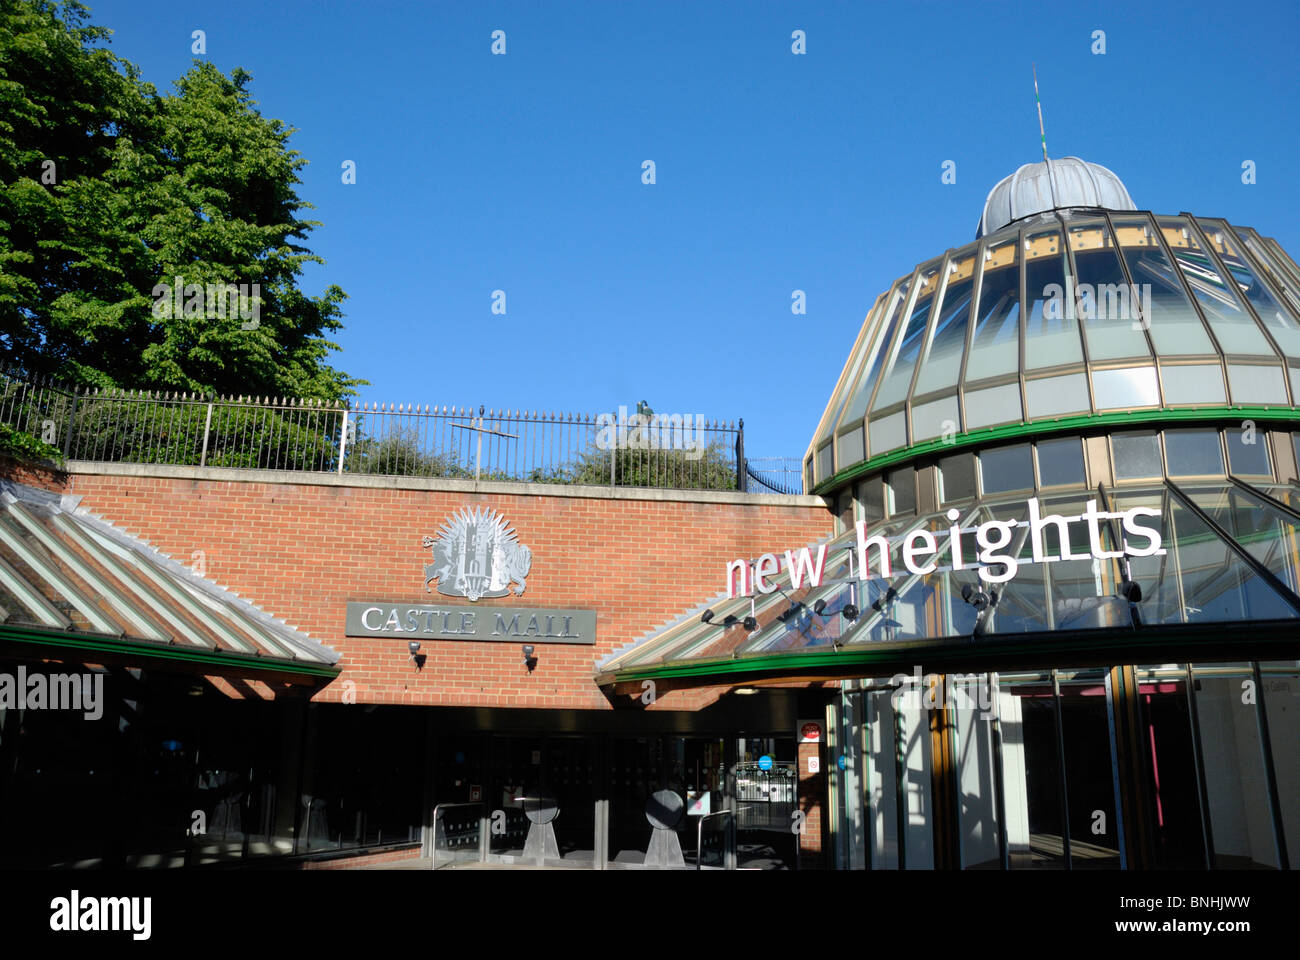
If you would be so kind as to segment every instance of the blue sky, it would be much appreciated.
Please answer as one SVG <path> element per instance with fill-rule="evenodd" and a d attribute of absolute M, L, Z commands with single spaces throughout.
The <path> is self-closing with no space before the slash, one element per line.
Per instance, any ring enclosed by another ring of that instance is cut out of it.
<path fill-rule="evenodd" d="M 1041 157 L 1030 70 L 1037 63 L 1050 156 L 1078 155 L 1114 169 L 1142 209 L 1226 217 L 1300 251 L 1296 39 L 1300 6 L 1293 3 L 876 4 L 872 3 L 458 3 L 88 0 L 92 21 L 115 31 L 111 46 L 164 90 L 191 65 L 191 31 L 206 31 L 207 57 L 223 70 L 246 68 L 262 112 L 298 129 L 291 142 L 309 161 L 298 193 L 316 205 L 310 247 L 328 262 L 303 274 L 308 293 L 336 282 L 350 295 L 333 365 L 370 381 L 363 400 L 595 412 L 646 399 L 655 410 L 745 420 L 749 455 L 801 457 L 866 313 L 879 292 L 915 263 L 972 240 L 984 199 L 996 180 Z M 807 315 L 791 314 L 792 291 L 806 291 Z M 492 32 L 506 31 L 506 55 L 491 55 Z M 1256 162 L 1257 183 L 1241 184 L 1242 161 Z M 506 294 L 506 316 L 491 313 L 493 290 Z M 790 51 L 795 29 L 806 31 L 806 55 Z M 356 162 L 356 184 L 340 182 L 344 160 Z M 944 160 L 956 163 L 956 184 L 940 183 Z M 1106 54 L 1090 52 L 1097 29 L 1106 31 Z M 641 183 L 644 160 L 655 162 L 656 184 Z"/>

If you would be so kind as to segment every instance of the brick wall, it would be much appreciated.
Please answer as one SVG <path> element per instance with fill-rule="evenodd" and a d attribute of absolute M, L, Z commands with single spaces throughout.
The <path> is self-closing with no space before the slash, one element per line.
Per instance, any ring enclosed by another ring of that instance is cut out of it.
<path fill-rule="evenodd" d="M 319 701 L 339 701 L 347 690 L 360 702 L 477 706 L 610 709 L 609 703 L 591 680 L 596 660 L 724 590 L 726 561 L 806 544 L 830 536 L 834 520 L 815 498 L 669 494 L 667 499 L 631 494 L 554 495 L 530 485 L 360 479 L 352 483 L 259 473 L 173 468 L 95 468 L 72 465 L 65 492 L 82 496 L 82 505 L 188 566 L 201 561 L 208 577 L 340 652 L 343 675 L 315 695 Z M 519 642 L 421 641 L 426 665 L 419 673 L 409 661 L 405 639 L 348 638 L 343 635 L 346 602 L 369 600 L 469 604 L 424 591 L 423 566 L 433 558 L 420 543 L 461 507 L 482 505 L 501 512 L 534 556 L 524 596 L 479 600 L 478 606 L 576 607 L 598 611 L 596 646 L 533 642 L 539 662 L 533 673 L 526 671 Z M 718 696 L 718 690 L 664 693 L 654 709 L 697 709 Z"/>

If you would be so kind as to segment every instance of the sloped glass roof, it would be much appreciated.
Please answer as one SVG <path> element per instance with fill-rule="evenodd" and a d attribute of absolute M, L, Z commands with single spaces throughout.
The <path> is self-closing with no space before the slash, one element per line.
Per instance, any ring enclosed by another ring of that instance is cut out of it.
<path fill-rule="evenodd" d="M 780 589 L 752 600 L 756 629 L 748 632 L 742 620 L 751 615 L 751 598 L 718 596 L 710 605 L 712 620 L 701 622 L 705 608 L 597 663 L 597 681 L 605 685 L 660 672 L 705 678 L 745 670 L 745 660 L 762 661 L 761 670 L 779 677 L 784 656 L 819 653 L 827 667 L 856 650 L 916 647 L 918 643 L 995 644 L 1005 639 L 1037 634 L 1046 649 L 1061 631 L 1100 631 L 1150 639 L 1165 629 L 1215 625 L 1283 623 L 1292 637 L 1300 622 L 1300 487 L 1290 484 L 1249 485 L 1232 478 L 1223 481 L 1177 484 L 1173 482 L 1040 499 L 1042 512 L 1082 521 L 1089 500 L 1099 500 L 1099 510 L 1119 514 L 1140 506 L 1159 512 L 1146 522 L 1162 536 L 1164 555 L 1124 556 L 1126 531 L 1119 519 L 1100 522 L 1095 546 L 1087 522 L 1069 522 L 1068 554 L 1052 532 L 1042 561 L 1035 562 L 1025 496 L 981 499 L 963 508 L 954 524 L 947 510 L 871 526 L 867 535 L 883 535 L 898 554 L 913 531 L 929 531 L 938 547 L 934 557 L 948 562 L 920 575 L 895 567 L 895 577 L 861 580 L 850 572 L 857 546 L 856 530 L 826 541 L 826 570 L 821 587 L 792 590 L 788 569 L 768 579 Z M 1006 553 L 1017 559 L 1016 573 L 1003 584 L 985 583 L 971 555 L 978 527 L 991 520 L 1016 521 Z M 954 526 L 967 554 L 960 570 L 951 562 Z M 853 621 L 842 614 L 851 603 L 861 612 Z M 1134 602 L 1126 584 L 1136 583 L 1141 597 Z M 1092 559 L 1097 548 L 1118 557 Z M 990 605 L 977 610 L 981 595 Z M 1063 554 L 1088 559 L 1055 559 Z"/>
<path fill-rule="evenodd" d="M 213 673 L 243 673 L 252 665 L 258 674 L 333 677 L 339 654 L 77 506 L 77 499 L 7 482 L 0 488 L 0 642 L 54 648 L 66 646 L 147 660 L 189 661 L 210 666 Z"/>
<path fill-rule="evenodd" d="M 1070 209 L 1038 213 L 919 266 L 879 297 L 868 315 L 808 450 L 811 489 L 830 490 L 828 481 L 861 464 L 894 462 L 910 451 L 926 452 L 939 443 L 973 443 L 991 430 L 1037 424 L 1048 430 L 1065 417 L 1079 420 L 1163 409 L 1221 411 L 1243 407 L 1293 409 L 1300 394 L 1300 270 L 1275 242 L 1219 219 L 1156 215 L 1143 211 Z"/>

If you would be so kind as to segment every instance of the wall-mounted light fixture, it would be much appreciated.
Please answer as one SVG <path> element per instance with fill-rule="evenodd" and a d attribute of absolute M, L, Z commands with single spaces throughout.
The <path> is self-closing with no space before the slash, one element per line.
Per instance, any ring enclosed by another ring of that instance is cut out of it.
<path fill-rule="evenodd" d="M 538 659 L 534 654 L 535 649 L 533 645 L 526 644 L 522 646 L 523 658 L 523 662 L 530 674 L 533 671 L 538 663 Z"/>
<path fill-rule="evenodd" d="M 418 641 L 408 641 L 409 656 L 408 661 L 414 663 L 417 671 L 422 670 L 426 661 L 426 655 L 420 654 L 421 643 Z"/>
<path fill-rule="evenodd" d="M 962 584 L 961 595 L 964 601 L 975 608 L 977 612 L 974 626 L 972 630 L 972 636 L 981 636 L 984 631 L 987 619 L 996 607 L 1000 597 L 997 587 L 990 587 L 987 593 L 982 590 L 977 590 L 970 584 Z"/>

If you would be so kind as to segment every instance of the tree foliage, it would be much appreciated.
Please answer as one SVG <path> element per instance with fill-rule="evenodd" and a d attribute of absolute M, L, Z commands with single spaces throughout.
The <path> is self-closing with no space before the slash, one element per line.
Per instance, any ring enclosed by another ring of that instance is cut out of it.
<path fill-rule="evenodd" d="M 343 290 L 331 284 L 318 298 L 306 295 L 297 283 L 306 262 L 324 263 L 303 244 L 317 222 L 300 218 L 307 203 L 295 191 L 305 159 L 287 145 L 293 130 L 260 114 L 248 88 L 252 76 L 237 67 L 229 76 L 199 59 L 167 95 L 141 79 L 139 68 L 102 47 L 110 31 L 86 23 L 88 9 L 73 0 L 0 0 L 0 360 L 35 373 L 53 374 L 72 384 L 338 400 L 361 382 L 328 366 L 332 332 L 341 328 Z M 260 306 L 255 327 L 236 315 L 220 318 L 200 308 L 160 317 L 154 307 L 157 284 L 176 285 L 178 276 L 184 285 L 259 285 Z"/>

